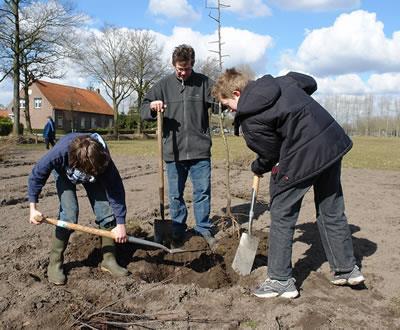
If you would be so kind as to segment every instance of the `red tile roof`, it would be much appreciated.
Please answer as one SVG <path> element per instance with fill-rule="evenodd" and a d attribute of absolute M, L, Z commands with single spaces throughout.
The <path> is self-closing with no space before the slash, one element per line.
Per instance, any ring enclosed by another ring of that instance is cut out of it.
<path fill-rule="evenodd" d="M 0 109 L 0 117 L 7 117 L 5 118 L 9 117 L 9 112 L 5 109 Z"/>
<path fill-rule="evenodd" d="M 109 115 L 113 115 L 114 113 L 112 108 L 98 92 L 90 90 L 48 82 L 39 79 L 36 83 L 39 89 L 55 109 L 64 110 L 71 110 L 72 107 L 74 111 L 82 112 L 86 112 Z"/>

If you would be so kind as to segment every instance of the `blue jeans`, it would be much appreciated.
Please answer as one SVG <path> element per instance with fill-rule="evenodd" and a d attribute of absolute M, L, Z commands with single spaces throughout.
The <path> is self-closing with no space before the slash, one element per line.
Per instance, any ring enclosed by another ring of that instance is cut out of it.
<path fill-rule="evenodd" d="M 344 211 L 344 201 L 340 178 L 341 172 L 341 160 L 330 167 L 317 176 L 305 182 L 299 184 L 278 195 L 273 199 L 270 210 L 271 218 L 271 224 L 269 238 L 268 265 L 268 276 L 272 279 L 284 281 L 292 277 L 292 266 L 291 262 L 293 238 L 295 227 L 299 214 L 302 200 L 307 191 L 313 186 L 318 228 L 324 250 L 332 271 L 339 272 L 346 272 L 351 271 L 356 263 L 354 255 L 350 229 Z"/>
<path fill-rule="evenodd" d="M 167 175 L 168 179 L 170 215 L 173 221 L 173 234 L 182 235 L 187 227 L 186 222 L 188 213 L 184 198 L 184 188 L 189 174 L 193 188 L 193 205 L 196 224 L 194 230 L 200 234 L 205 235 L 210 234 L 213 226 L 209 218 L 210 212 L 211 188 L 211 164 L 210 159 L 202 159 L 198 160 L 192 160 L 173 162 L 166 162 Z"/>
<path fill-rule="evenodd" d="M 53 170 L 54 179 L 55 177 L 56 187 L 60 203 L 59 214 L 59 219 L 66 222 L 77 223 L 79 214 L 79 206 L 76 191 L 76 185 L 71 182 L 66 176 L 65 174 L 60 174 Z M 100 183 L 95 182 L 93 183 L 87 183 L 83 184 L 87 193 L 90 203 L 96 217 L 95 223 L 103 228 L 114 227 L 115 225 L 115 219 L 113 211 L 107 197 L 105 190 Z"/>

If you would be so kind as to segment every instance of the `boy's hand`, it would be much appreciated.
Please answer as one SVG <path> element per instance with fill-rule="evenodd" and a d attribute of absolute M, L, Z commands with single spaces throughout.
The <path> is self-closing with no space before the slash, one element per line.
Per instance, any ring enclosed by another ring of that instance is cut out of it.
<path fill-rule="evenodd" d="M 118 225 L 114 228 L 112 230 L 115 236 L 114 240 L 118 243 L 125 243 L 127 240 L 126 229 L 125 224 L 116 224 Z"/>
<path fill-rule="evenodd" d="M 252 172 L 256 175 L 261 176 L 265 173 L 271 171 L 274 166 L 278 166 L 278 163 L 275 161 L 268 160 L 260 157 L 258 157 L 252 162 L 251 167 Z M 277 170 L 279 170 L 278 167 Z"/>
<path fill-rule="evenodd" d="M 262 176 L 266 171 L 262 165 L 262 163 L 261 165 L 258 157 L 257 159 L 252 162 L 251 166 L 251 170 L 254 174 L 258 176 Z"/>
<path fill-rule="evenodd" d="M 41 224 L 42 223 L 37 221 L 36 222 L 35 217 L 38 216 L 42 217 L 43 216 L 41 212 L 39 212 L 36 208 L 36 203 L 30 203 L 30 217 L 29 219 L 30 223 L 37 225 Z"/>

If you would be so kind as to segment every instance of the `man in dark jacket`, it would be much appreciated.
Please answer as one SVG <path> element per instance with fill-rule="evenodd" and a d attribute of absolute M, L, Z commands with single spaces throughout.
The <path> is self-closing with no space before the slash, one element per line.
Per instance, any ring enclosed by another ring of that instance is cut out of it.
<path fill-rule="evenodd" d="M 113 231 L 117 243 L 123 243 L 127 240 L 125 224 L 126 213 L 125 192 L 121 177 L 114 163 L 111 158 L 107 147 L 101 136 L 96 133 L 92 134 L 72 133 L 62 138 L 47 154 L 42 157 L 34 167 L 29 177 L 28 192 L 30 207 L 30 222 L 34 224 L 41 224 L 34 218 L 42 215 L 37 206 L 39 196 L 50 174 L 53 173 L 60 203 L 59 210 L 59 219 L 66 222 L 77 223 L 79 210 L 76 188 L 76 184 L 82 184 L 85 189 L 89 200 L 96 217 L 96 222 L 100 228 Z M 47 273 L 49 282 L 59 285 L 65 284 L 66 278 L 63 269 L 64 252 L 66 250 L 71 231 L 57 226 L 55 230 L 52 245 Z M 112 238 L 101 237 L 102 244 L 103 260 L 101 264 L 101 270 L 108 272 L 115 276 L 126 276 L 128 271 L 117 264 L 115 243 Z"/>
<path fill-rule="evenodd" d="M 51 144 L 54 148 L 55 142 L 56 132 L 55 128 L 55 124 L 51 116 L 48 116 L 47 119 L 48 119 L 43 130 L 43 137 L 45 141 L 46 149 L 49 149 L 49 144 Z"/>
<path fill-rule="evenodd" d="M 163 129 L 163 156 L 166 164 L 168 183 L 170 213 L 173 223 L 172 242 L 175 247 L 183 244 L 186 227 L 187 211 L 184 199 L 184 190 L 187 178 L 190 175 L 193 187 L 193 202 L 194 214 L 196 222 L 195 231 L 203 236 L 212 249 L 216 242 L 212 232 L 212 224 L 209 218 L 210 212 L 211 188 L 211 166 L 210 159 L 211 139 L 210 135 L 208 110 L 212 104 L 211 89 L 211 81 L 207 76 L 194 72 L 193 67 L 195 60 L 195 53 L 192 47 L 187 45 L 180 45 L 174 49 L 172 56 L 172 63 L 176 71 L 167 76 L 154 85 L 144 98 L 141 110 L 142 120 L 154 120 L 159 112 L 164 112 Z"/>
<path fill-rule="evenodd" d="M 353 249 L 350 229 L 344 211 L 344 201 L 340 178 L 341 170 L 341 158 L 352 148 L 352 142 L 340 126 L 326 110 L 310 96 L 318 87 L 313 77 L 291 71 L 285 76 L 274 78 L 268 74 L 255 81 L 250 81 L 241 73 L 233 69 L 229 69 L 217 80 L 212 93 L 223 103 L 236 113 L 235 121 L 240 124 L 247 146 L 259 156 L 250 167 L 256 176 L 271 171 L 270 188 L 271 202 L 270 206 L 271 222 L 268 255 L 268 278 L 253 292 L 256 296 L 265 298 L 279 296 L 287 298 L 296 298 L 298 294 L 292 274 L 291 258 L 294 229 L 300 210 L 302 200 L 307 191 L 313 186 L 318 226 L 322 242 L 330 267 L 334 273 L 332 283 L 338 285 L 356 285 L 363 282 L 364 278 L 356 264 Z"/>

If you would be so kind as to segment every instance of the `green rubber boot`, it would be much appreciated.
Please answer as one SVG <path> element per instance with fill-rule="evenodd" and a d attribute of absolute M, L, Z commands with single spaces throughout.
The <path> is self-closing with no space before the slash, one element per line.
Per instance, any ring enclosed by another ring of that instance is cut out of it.
<path fill-rule="evenodd" d="M 116 277 L 128 276 L 129 272 L 126 268 L 121 267 L 116 260 L 116 248 L 114 239 L 106 237 L 101 237 L 102 244 L 103 260 L 101 264 L 101 270 L 109 273 Z"/>
<path fill-rule="evenodd" d="M 64 253 L 67 247 L 70 234 L 67 230 L 62 231 L 57 228 L 55 232 L 53 237 L 52 246 L 50 254 L 49 263 L 47 270 L 48 281 L 56 285 L 64 285 L 66 282 L 66 277 L 63 271 Z"/>

